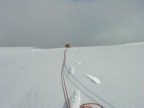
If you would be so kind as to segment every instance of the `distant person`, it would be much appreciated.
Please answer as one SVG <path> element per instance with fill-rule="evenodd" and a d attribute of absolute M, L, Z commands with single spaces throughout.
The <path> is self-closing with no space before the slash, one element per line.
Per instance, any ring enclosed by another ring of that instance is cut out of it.
<path fill-rule="evenodd" d="M 65 48 L 70 48 L 70 46 L 71 48 L 70 43 L 67 43 L 65 46 Z"/>

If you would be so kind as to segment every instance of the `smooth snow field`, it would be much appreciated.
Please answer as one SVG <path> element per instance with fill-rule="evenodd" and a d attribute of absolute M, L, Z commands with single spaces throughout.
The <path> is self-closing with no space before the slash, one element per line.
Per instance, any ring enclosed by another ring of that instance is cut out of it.
<path fill-rule="evenodd" d="M 79 108 L 81 104 L 88 103 L 95 101 L 102 105 L 105 108 L 144 108 L 144 48 L 144 44 L 130 44 L 124 45 L 104 46 L 88 47 L 74 48 L 68 48 L 66 55 L 66 62 L 64 68 L 66 83 L 71 104 L 71 108 Z M 8 48 L 1 47 L 0 50 L 0 108 L 66 108 L 66 103 L 63 94 L 61 82 L 61 71 L 65 48 L 53 49 L 20 48 L 22 47 L 14 48 Z"/>

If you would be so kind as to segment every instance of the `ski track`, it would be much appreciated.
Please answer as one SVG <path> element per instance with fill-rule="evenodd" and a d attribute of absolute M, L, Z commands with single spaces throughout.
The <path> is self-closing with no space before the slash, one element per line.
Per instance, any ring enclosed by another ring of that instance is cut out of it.
<path fill-rule="evenodd" d="M 110 104 L 106 101 L 94 93 L 83 84 L 82 85 L 82 81 L 81 83 L 76 77 L 75 78 L 73 74 L 75 73 L 71 70 L 75 70 L 74 66 L 71 65 L 72 61 L 73 62 L 78 65 L 79 65 L 82 63 L 78 61 L 74 58 L 73 58 L 74 56 L 75 58 L 74 53 L 71 59 L 69 58 L 71 57 L 67 57 L 69 55 L 66 54 L 66 58 L 67 58 L 64 66 L 64 71 L 67 78 L 74 86 L 78 89 L 88 98 L 93 102 L 94 102 L 98 103 L 94 100 L 96 99 L 91 98 L 90 95 L 87 94 L 92 93 L 94 95 L 106 104 L 110 106 L 108 107 L 114 108 L 113 105 Z M 94 76 L 87 74 L 84 75 L 93 83 L 96 84 L 100 84 L 101 83 L 99 79 Z M 74 104 L 71 104 L 71 106 L 74 106 L 76 107 L 72 107 L 73 108 L 78 108 L 75 106 L 75 105 L 73 101 L 72 103 Z M 75 81 L 78 83 L 80 84 L 78 86 L 75 82 L 74 84 Z M 85 90 L 82 90 L 82 88 L 85 88 Z M 64 107 L 65 108 L 66 107 L 66 103 Z M 68 78 L 71 77 L 72 77 L 72 79 Z M 87 90 L 87 92 L 84 91 Z M 81 106 L 77 107 L 79 108 Z"/>
<path fill-rule="evenodd" d="M 94 62 L 95 64 L 95 59 L 91 58 L 90 60 L 91 64 L 89 63 L 80 62 L 75 59 L 75 54 L 72 55 L 72 57 L 69 56 L 65 65 L 65 74 L 68 82 L 67 83 L 71 95 L 70 96 L 71 105 L 75 108 L 79 107 L 81 102 L 82 104 L 84 100 L 85 102 L 85 98 L 80 98 L 84 95 L 91 100 L 97 100 L 104 103 L 105 108 L 144 108 L 143 99 L 144 99 L 143 86 L 139 86 L 143 84 L 143 78 L 142 74 L 143 66 L 143 54 L 142 47 L 134 47 L 130 47 L 130 50 L 128 50 L 129 46 L 124 47 L 118 46 L 119 47 L 112 46 L 106 48 L 106 46 L 104 50 L 97 48 L 98 51 L 91 55 L 86 54 L 83 58 L 87 60 L 90 57 L 98 53 L 101 58 L 96 58 L 99 63 L 97 69 L 98 76 L 105 78 L 107 82 L 102 80 L 102 85 L 100 80 L 94 76 L 88 73 L 83 74 L 88 71 L 83 70 L 82 72 L 77 72 L 77 65 L 82 64 L 83 68 L 88 65 L 91 65 L 91 68 L 95 67 Z M 60 84 L 60 80 L 59 76 L 61 66 L 62 54 L 58 53 L 57 52 L 51 62 L 50 58 L 53 57 L 53 52 L 49 55 L 48 51 L 40 49 L 31 49 L 25 50 L 27 49 L 21 50 L 17 49 L 13 51 L 11 48 L 11 51 L 2 49 L 0 53 L 1 60 L 0 65 L 1 69 L 1 73 L 0 86 L 2 87 L 0 90 L 0 108 L 65 108 L 63 95 Z M 92 86 L 91 88 L 89 81 L 95 84 L 101 84 L 98 86 Z M 88 50 L 82 52 L 82 56 Z M 109 90 L 109 84 L 113 88 Z M 118 50 L 121 53 L 118 57 Z M 131 68 L 126 67 L 130 64 Z M 52 62 L 54 58 L 56 62 Z M 121 68 L 125 68 L 124 72 Z M 78 91 L 81 91 L 81 96 L 80 94 Z M 63 50 L 58 50 L 61 51 L 63 54 Z M 106 54 L 103 53 L 110 51 Z M 55 68 L 49 68 L 53 66 Z M 104 65 L 105 69 L 102 68 Z M 114 59 L 109 59 L 111 57 Z M 20 84 L 25 84 L 21 86 Z M 50 56 L 48 59 L 47 56 Z M 105 55 L 100 56 L 102 54 Z M 88 58 L 84 58 L 88 56 Z M 111 62 L 111 64 L 107 63 Z M 108 75 L 105 77 L 104 75 Z M 129 78 L 128 76 L 132 76 Z M 25 83 L 23 83 L 25 79 Z M 44 52 L 46 53 L 39 53 Z M 115 107 L 111 106 L 114 105 Z M 32 78 L 32 80 L 29 79 Z"/>

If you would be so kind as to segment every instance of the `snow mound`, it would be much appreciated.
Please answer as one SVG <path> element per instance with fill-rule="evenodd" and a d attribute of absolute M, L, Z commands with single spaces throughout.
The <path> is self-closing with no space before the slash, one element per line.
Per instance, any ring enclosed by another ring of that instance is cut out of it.
<path fill-rule="evenodd" d="M 79 90 L 75 90 L 75 91 L 72 97 L 70 98 L 71 108 L 79 108 L 80 106 L 81 100 L 80 95 L 80 91 Z"/>
<path fill-rule="evenodd" d="M 70 98 L 70 102 L 71 108 L 79 108 L 80 106 L 81 101 L 80 92 L 78 89 L 76 89 L 73 94 Z M 63 108 L 67 108 L 66 102 L 65 101 Z"/>
<path fill-rule="evenodd" d="M 91 81 L 96 84 L 100 84 L 101 82 L 99 79 L 94 76 L 87 74 L 84 75 Z"/>

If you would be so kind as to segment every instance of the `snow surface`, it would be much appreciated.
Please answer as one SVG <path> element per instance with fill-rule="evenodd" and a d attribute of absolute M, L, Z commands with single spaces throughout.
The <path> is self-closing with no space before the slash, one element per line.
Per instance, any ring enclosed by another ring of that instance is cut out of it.
<path fill-rule="evenodd" d="M 73 97 L 70 99 L 71 107 L 72 108 L 79 108 L 81 100 L 80 95 L 80 91 L 79 90 L 75 90 Z"/>
<path fill-rule="evenodd" d="M 101 82 L 99 79 L 94 76 L 87 74 L 85 74 L 86 77 L 94 83 L 96 84 L 100 84 Z"/>
<path fill-rule="evenodd" d="M 70 48 L 67 52 L 66 66 L 69 66 L 65 73 L 66 77 L 66 83 L 68 88 L 68 92 L 70 97 L 73 101 L 72 105 L 77 105 L 96 101 L 101 104 L 106 108 L 144 108 L 144 85 L 143 87 L 144 79 L 144 44 L 134 44 L 132 45 L 126 45 L 106 46 L 75 48 Z M 65 108 L 65 102 L 62 89 L 60 76 L 63 57 L 64 48 L 58 49 L 47 49 L 25 48 L 0 48 L 0 108 Z M 97 85 L 90 81 L 84 74 L 92 75 L 97 77 L 102 83 Z"/>

